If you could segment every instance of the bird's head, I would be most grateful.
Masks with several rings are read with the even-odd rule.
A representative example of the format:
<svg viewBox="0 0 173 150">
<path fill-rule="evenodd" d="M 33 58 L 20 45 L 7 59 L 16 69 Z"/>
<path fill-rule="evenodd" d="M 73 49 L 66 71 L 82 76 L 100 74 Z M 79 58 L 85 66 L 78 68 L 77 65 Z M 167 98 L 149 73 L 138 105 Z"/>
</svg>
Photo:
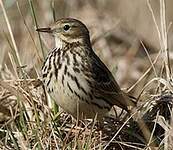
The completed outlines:
<svg viewBox="0 0 173 150">
<path fill-rule="evenodd" d="M 70 43 L 77 42 L 81 43 L 82 42 L 90 42 L 86 40 L 89 40 L 89 32 L 87 28 L 83 23 L 76 19 L 70 18 L 64 18 L 57 20 L 57 21 L 48 27 L 46 28 L 40 28 L 36 29 L 36 31 L 41 32 L 46 32 L 51 34 L 55 37 L 55 41 L 62 42 Z"/>
</svg>

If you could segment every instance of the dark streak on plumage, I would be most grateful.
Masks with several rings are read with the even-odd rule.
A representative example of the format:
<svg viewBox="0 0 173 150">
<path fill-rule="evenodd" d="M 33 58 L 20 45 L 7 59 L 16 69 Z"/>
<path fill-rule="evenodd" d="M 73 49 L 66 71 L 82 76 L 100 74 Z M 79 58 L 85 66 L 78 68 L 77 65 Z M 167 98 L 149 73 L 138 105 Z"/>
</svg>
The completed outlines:
<svg viewBox="0 0 173 150">
<path fill-rule="evenodd" d="M 66 54 L 65 57 L 67 61 L 67 64 L 69 67 L 70 63 L 70 59 L 69 55 Z"/>
<path fill-rule="evenodd" d="M 78 79 L 77 79 L 75 75 L 72 80 L 74 80 L 79 90 L 82 90 L 87 96 L 87 93 L 84 89 L 79 83 Z"/>
<path fill-rule="evenodd" d="M 65 64 L 64 71 L 64 75 L 68 74 L 67 73 L 67 66 Z"/>
<path fill-rule="evenodd" d="M 89 67 L 84 65 L 85 64 L 81 64 L 81 70 L 84 72 L 88 72 L 86 73 L 90 72 L 90 68 Z"/>
<path fill-rule="evenodd" d="M 64 87 L 64 75 L 62 75 L 62 83 Z"/>
<path fill-rule="evenodd" d="M 74 94 L 80 99 L 81 99 L 80 95 L 76 93 L 78 92 L 74 91 Z"/>
<path fill-rule="evenodd" d="M 58 56 L 60 56 L 61 52 L 61 49 L 60 48 L 56 50 Z"/>
<path fill-rule="evenodd" d="M 73 92 L 73 91 L 68 82 L 67 81 L 67 86 L 71 92 L 72 94 Z"/>
<path fill-rule="evenodd" d="M 104 101 L 111 107 L 115 104 L 110 103 L 110 101 L 109 101 L 103 97 L 99 96 L 94 96 L 96 99 Z"/>
<path fill-rule="evenodd" d="M 50 72 L 49 79 L 46 85 L 48 87 L 52 78 L 52 72 Z"/>
<path fill-rule="evenodd" d="M 53 91 L 53 87 L 52 89 L 48 88 L 48 93 L 54 92 Z"/>
<path fill-rule="evenodd" d="M 75 90 L 74 93 L 80 100 L 84 101 L 89 104 L 89 102 L 78 94 Z"/>
<path fill-rule="evenodd" d="M 46 72 L 47 66 L 46 64 L 45 66 L 46 60 L 43 65 L 42 70 L 44 72 Z"/>
<path fill-rule="evenodd" d="M 62 56 L 63 58 L 68 50 L 67 46 L 63 51 L 62 54 Z"/>
<path fill-rule="evenodd" d="M 87 93 L 84 88 L 80 85 L 78 79 L 77 80 L 76 76 L 74 76 L 69 72 L 67 70 L 67 76 L 71 78 L 76 84 L 79 90 L 82 90 L 87 96 Z"/>
<path fill-rule="evenodd" d="M 56 81 L 58 78 L 58 70 L 59 69 L 55 68 L 55 75 Z"/>
<path fill-rule="evenodd" d="M 79 66 L 79 62 L 78 64 L 76 57 L 76 54 L 73 54 L 73 62 L 74 60 L 73 65 L 75 66 Z"/>
<path fill-rule="evenodd" d="M 82 57 L 81 53 L 77 51 L 75 51 L 75 55 L 76 54 L 80 57 Z"/>
<path fill-rule="evenodd" d="M 61 62 L 60 64 L 59 62 L 58 69 L 60 70 L 62 66 Z"/>
<path fill-rule="evenodd" d="M 60 62 L 60 56 L 59 54 L 57 61 L 57 65 L 59 66 Z"/>
<path fill-rule="evenodd" d="M 47 73 L 45 73 L 41 76 L 44 78 L 48 77 L 47 76 Z"/>
<path fill-rule="evenodd" d="M 74 72 L 79 73 L 80 73 L 80 71 L 77 67 L 73 67 Z"/>
<path fill-rule="evenodd" d="M 93 88 L 92 82 L 88 79 L 86 79 L 87 83 L 88 83 L 89 87 Z M 92 91 L 92 93 L 93 93 L 93 92 Z"/>
<path fill-rule="evenodd" d="M 49 94 L 50 92 L 50 88 L 49 87 L 47 91 L 48 91 Z"/>
<path fill-rule="evenodd" d="M 93 100 L 93 98 L 92 94 L 88 93 L 89 95 L 90 100 Z"/>
</svg>

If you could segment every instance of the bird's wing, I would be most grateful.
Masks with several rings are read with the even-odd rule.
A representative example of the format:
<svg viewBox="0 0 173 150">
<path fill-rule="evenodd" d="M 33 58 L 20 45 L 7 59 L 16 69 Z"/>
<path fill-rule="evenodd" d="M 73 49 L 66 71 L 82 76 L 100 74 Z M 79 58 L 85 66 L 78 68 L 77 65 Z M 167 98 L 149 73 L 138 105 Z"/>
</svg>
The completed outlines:
<svg viewBox="0 0 173 150">
<path fill-rule="evenodd" d="M 94 54 L 91 58 L 90 56 L 91 62 L 90 60 L 91 64 L 92 78 L 93 81 L 92 81 L 94 89 L 94 94 L 98 96 L 96 97 L 103 97 L 108 102 L 112 105 L 116 105 L 122 108 L 127 110 L 127 104 L 126 100 L 128 99 L 129 100 L 123 91 L 122 92 L 118 84 L 115 80 L 112 74 L 102 61 L 100 60 L 96 54 Z"/>
<path fill-rule="evenodd" d="M 93 78 L 95 82 L 95 85 L 101 90 L 99 91 L 103 91 L 107 93 L 113 94 L 117 94 L 121 91 L 119 86 L 115 80 L 113 76 L 106 66 L 102 63 L 100 59 L 97 57 L 98 58 L 94 58 L 92 62 L 92 70 Z"/>
</svg>

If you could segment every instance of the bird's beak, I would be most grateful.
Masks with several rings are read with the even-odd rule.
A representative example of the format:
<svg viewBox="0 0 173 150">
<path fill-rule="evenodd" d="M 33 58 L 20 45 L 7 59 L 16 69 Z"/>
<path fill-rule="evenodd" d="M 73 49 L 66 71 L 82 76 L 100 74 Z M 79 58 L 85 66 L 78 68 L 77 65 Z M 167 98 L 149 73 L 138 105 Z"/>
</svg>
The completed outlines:
<svg viewBox="0 0 173 150">
<path fill-rule="evenodd" d="M 35 30 L 39 32 L 43 32 L 52 33 L 53 32 L 51 28 L 49 27 L 47 28 L 38 28 Z"/>
</svg>

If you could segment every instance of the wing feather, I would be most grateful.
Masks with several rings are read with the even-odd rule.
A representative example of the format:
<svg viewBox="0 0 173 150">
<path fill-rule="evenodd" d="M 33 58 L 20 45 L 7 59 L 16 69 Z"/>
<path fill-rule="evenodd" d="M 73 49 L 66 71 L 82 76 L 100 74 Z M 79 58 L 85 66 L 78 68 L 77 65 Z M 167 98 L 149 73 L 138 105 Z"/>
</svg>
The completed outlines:
<svg viewBox="0 0 173 150">
<path fill-rule="evenodd" d="M 115 80 L 112 74 L 102 61 L 100 60 L 98 56 L 94 53 L 90 58 L 91 68 L 89 69 L 93 72 L 91 74 L 92 76 L 90 80 L 92 80 L 91 82 L 93 85 L 94 89 L 93 94 L 94 94 L 99 97 L 104 97 L 102 98 L 106 99 L 109 104 L 116 105 L 126 110 L 127 110 L 127 107 L 126 98 L 129 99 L 125 94 L 120 88 L 118 84 Z"/>
</svg>

